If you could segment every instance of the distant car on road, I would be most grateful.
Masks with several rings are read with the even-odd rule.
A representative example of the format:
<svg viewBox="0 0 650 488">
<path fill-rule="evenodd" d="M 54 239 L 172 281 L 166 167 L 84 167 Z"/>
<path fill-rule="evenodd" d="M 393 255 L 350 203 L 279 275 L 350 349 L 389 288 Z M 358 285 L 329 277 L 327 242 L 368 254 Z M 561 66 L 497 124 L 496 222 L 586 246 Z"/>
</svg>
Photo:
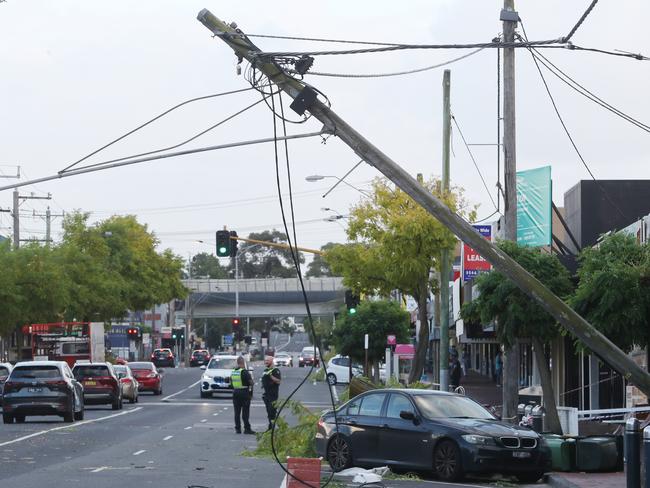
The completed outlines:
<svg viewBox="0 0 650 488">
<path fill-rule="evenodd" d="M 335 385 L 338 383 L 349 383 L 350 379 L 350 358 L 346 356 L 336 355 L 328 361 L 327 368 L 327 380 L 330 385 Z M 352 373 L 353 377 L 361 375 L 363 370 L 357 365 L 352 364 Z"/>
<path fill-rule="evenodd" d="M 318 353 L 318 349 L 315 350 L 314 346 L 308 346 L 304 347 L 299 357 L 298 365 L 299 367 L 312 366 L 317 367 L 320 362 L 320 357 Z"/>
<path fill-rule="evenodd" d="M 190 360 L 190 367 L 195 367 L 207 364 L 210 358 L 210 354 L 208 350 L 203 349 L 193 350 Z"/>
<path fill-rule="evenodd" d="M 139 385 L 139 392 L 146 391 L 152 391 L 154 395 L 161 395 L 163 390 L 162 383 L 162 378 L 160 373 L 152 362 L 130 362 L 129 366 L 132 372 Z"/>
<path fill-rule="evenodd" d="M 113 367 L 110 363 L 76 363 L 72 371 L 74 376 L 84 387 L 83 395 L 85 404 L 111 404 L 113 410 L 118 410 L 122 409 L 123 401 L 123 394 L 122 385 Z"/>
<path fill-rule="evenodd" d="M 132 403 L 138 402 L 139 384 L 128 365 L 115 365 L 114 368 L 119 380 L 122 383 L 123 397 L 127 399 Z"/>
<path fill-rule="evenodd" d="M 282 366 L 293 367 L 293 359 L 292 355 L 286 352 L 279 352 L 274 356 L 273 363 L 274 366 Z"/>
<path fill-rule="evenodd" d="M 202 368 L 204 372 L 201 377 L 199 388 L 201 398 L 206 398 L 210 397 L 215 393 L 223 392 L 228 393 L 232 393 L 231 375 L 233 370 L 237 367 L 237 360 L 238 356 L 234 355 L 225 356 L 219 355 L 211 358 L 207 366 Z M 252 374 L 252 370 L 248 368 L 248 363 L 246 362 L 246 369 Z"/>
<path fill-rule="evenodd" d="M 0 397 L 1 397 L 3 390 L 3 385 L 9 376 L 13 368 L 13 366 L 9 363 L 0 363 Z"/>
<path fill-rule="evenodd" d="M 175 367 L 175 360 L 173 352 L 168 348 L 164 348 L 162 349 L 155 349 L 151 356 L 151 362 L 157 367 Z"/>
<path fill-rule="evenodd" d="M 61 415 L 66 423 L 84 419 L 84 408 L 83 387 L 75 378 L 67 363 L 63 361 L 29 361 L 19 363 L 14 367 L 5 383 L 2 397 L 3 419 L 4 424 L 11 424 L 14 420 L 18 423 L 23 423 L 28 415 Z"/>
<path fill-rule="evenodd" d="M 459 480 L 469 473 L 498 473 L 514 475 L 522 482 L 533 483 L 540 479 L 550 467 L 550 450 L 541 436 L 532 430 L 500 421 L 484 408 L 467 397 L 440 391 L 409 389 L 383 389 L 368 391 L 352 399 L 336 410 L 337 428 L 333 411 L 323 414 L 317 423 L 316 444 L 318 454 L 326 458 L 335 472 L 352 466 L 365 467 L 386 465 L 403 470 L 434 472 L 440 480 L 450 482 Z"/>
</svg>

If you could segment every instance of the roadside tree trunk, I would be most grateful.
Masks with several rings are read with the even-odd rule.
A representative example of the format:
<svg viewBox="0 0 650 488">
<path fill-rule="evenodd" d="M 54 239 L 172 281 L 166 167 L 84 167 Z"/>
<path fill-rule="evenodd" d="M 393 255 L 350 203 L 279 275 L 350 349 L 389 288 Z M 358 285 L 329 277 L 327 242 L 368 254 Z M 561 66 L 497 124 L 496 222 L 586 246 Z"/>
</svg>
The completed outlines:
<svg viewBox="0 0 650 488">
<path fill-rule="evenodd" d="M 541 340 L 537 337 L 531 338 L 536 361 L 539 369 L 541 384 L 543 392 L 543 400 L 546 413 L 546 422 L 549 430 L 555 434 L 562 434 L 562 430 L 557 410 L 549 365 L 544 350 L 544 346 Z"/>
<path fill-rule="evenodd" d="M 420 323 L 419 333 L 417 339 L 416 352 L 412 368 L 409 375 L 408 382 L 409 384 L 419 380 L 423 372 L 426 359 L 426 355 L 429 342 L 429 327 L 427 313 L 427 302 L 428 282 L 426 278 L 421 285 L 416 297 L 418 304 L 418 315 Z"/>
</svg>

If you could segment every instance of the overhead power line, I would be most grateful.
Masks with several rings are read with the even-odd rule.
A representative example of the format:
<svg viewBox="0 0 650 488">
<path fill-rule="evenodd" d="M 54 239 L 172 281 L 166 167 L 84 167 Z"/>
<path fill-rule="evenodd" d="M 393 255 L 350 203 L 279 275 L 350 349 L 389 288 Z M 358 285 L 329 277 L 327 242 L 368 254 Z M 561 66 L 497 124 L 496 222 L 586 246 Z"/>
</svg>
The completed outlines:
<svg viewBox="0 0 650 488">
<path fill-rule="evenodd" d="M 555 112 L 571 144 L 583 165 L 592 179 L 597 185 L 611 205 L 615 208 L 625 221 L 629 220 L 627 217 L 610 197 L 606 191 L 598 181 L 577 146 L 562 117 L 552 94 L 537 60 L 537 59 L 531 49 L 529 51 L 544 85 Z M 524 38 L 528 38 L 522 20 L 521 24 Z"/>
<path fill-rule="evenodd" d="M 562 39 L 564 42 L 568 42 L 582 24 L 598 2 L 598 0 L 593 0 L 589 6 L 575 25 L 571 30 L 567 36 Z"/>
<path fill-rule="evenodd" d="M 406 75 L 424 72 L 446 66 L 474 55 L 483 50 L 485 48 L 480 48 L 467 54 L 447 61 L 430 66 L 403 71 L 387 73 L 365 74 L 326 73 L 322 72 L 316 72 L 308 71 L 306 75 L 329 77 L 352 78 L 373 78 L 390 77 Z M 291 73 L 296 74 L 296 70 L 292 70 Z"/>
<path fill-rule="evenodd" d="M 475 159 L 470 147 L 469 147 L 455 116 L 452 114 L 451 118 L 454 122 L 455 125 L 468 152 L 476 170 L 490 199 L 497 212 L 499 211 L 498 207 L 494 200 L 490 191 L 482 174 Z"/>
<path fill-rule="evenodd" d="M 104 145 L 64 168 L 61 172 L 64 172 L 103 150 L 109 147 L 119 141 L 136 132 L 173 111 L 183 106 L 197 101 L 204 100 L 247 91 L 251 90 L 253 88 L 245 88 L 236 90 L 203 96 L 192 98 L 178 104 L 166 110 L 153 118 Z"/>
</svg>

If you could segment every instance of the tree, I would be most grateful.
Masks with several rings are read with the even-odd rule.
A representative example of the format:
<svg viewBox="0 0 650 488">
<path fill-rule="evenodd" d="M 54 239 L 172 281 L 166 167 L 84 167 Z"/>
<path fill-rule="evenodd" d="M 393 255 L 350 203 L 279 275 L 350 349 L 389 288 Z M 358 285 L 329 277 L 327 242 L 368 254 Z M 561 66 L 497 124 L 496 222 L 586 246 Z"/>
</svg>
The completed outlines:
<svg viewBox="0 0 650 488">
<path fill-rule="evenodd" d="M 650 346 L 650 244 L 639 245 L 633 236 L 614 234 L 601 241 L 597 247 L 587 248 L 582 251 L 579 258 L 580 266 L 578 272 L 579 284 L 571 301 L 572 307 L 623 350 L 629 351 L 635 346 Z"/>
<path fill-rule="evenodd" d="M 203 252 L 193 256 L 190 266 L 189 275 L 193 278 L 199 278 L 222 279 L 228 278 L 228 272 L 226 268 L 220 264 L 219 259 L 213 254 Z"/>
<path fill-rule="evenodd" d="M 379 301 L 365 301 L 360 304 L 355 314 L 349 314 L 343 309 L 332 330 L 332 340 L 338 352 L 343 355 L 350 356 L 353 361 L 360 362 L 365 361 L 364 338 L 366 333 L 369 337 L 368 361 L 375 366 L 374 370 L 378 372 L 377 364 L 384 357 L 388 334 L 394 334 L 399 342 L 407 341 L 409 334 L 409 314 L 400 308 L 399 304 L 386 300 Z"/>
<path fill-rule="evenodd" d="M 333 246 L 324 256 L 334 273 L 344 277 L 344 283 L 357 293 L 386 296 L 396 289 L 415 298 L 418 304 L 420 324 L 419 335 L 417 339 L 416 356 L 409 378 L 409 383 L 418 380 L 423 372 L 429 340 L 429 332 L 427 312 L 427 302 L 430 287 L 436 291 L 438 284 L 429 280 L 431 269 L 440 269 L 440 257 L 442 249 L 453 250 L 457 242 L 455 236 L 442 224 L 402 191 L 392 186 L 385 179 L 377 179 L 373 184 L 372 195 L 351 209 L 347 232 L 351 244 Z M 440 181 L 435 178 L 422 183 L 429 191 L 445 201 L 450 208 L 461 215 L 474 218 L 474 211 L 467 212 L 462 190 L 457 187 L 443 195 L 440 191 Z"/>
<path fill-rule="evenodd" d="M 65 265 L 73 292 L 73 298 L 66 310 L 66 316 L 83 320 L 109 320 L 123 316 L 127 310 L 145 310 L 157 304 L 186 296 L 187 292 L 180 279 L 183 261 L 169 250 L 157 251 L 158 239 L 142 224 L 138 223 L 134 216 L 115 216 L 93 225 L 88 225 L 89 214 L 76 213 L 66 216 L 64 223 L 64 235 L 60 250 L 60 258 Z"/>
<path fill-rule="evenodd" d="M 498 339 L 507 349 L 519 339 L 530 337 L 540 374 L 549 427 L 553 433 L 562 433 L 553 392 L 550 370 L 544 349 L 546 343 L 558 336 L 560 331 L 555 319 L 519 289 L 513 282 L 497 271 L 493 270 L 476 278 L 475 285 L 478 289 L 480 296 L 462 306 L 461 313 L 464 320 L 486 323 L 496 322 Z M 513 242 L 503 241 L 497 245 L 560 298 L 567 298 L 573 289 L 569 274 L 556 257 L 534 248 L 520 246 Z"/>
<path fill-rule="evenodd" d="M 296 273 L 290 250 L 266 246 L 260 244 L 250 243 L 240 244 L 238 248 L 239 270 L 240 276 L 244 278 L 267 278 L 271 277 L 280 278 L 286 278 L 295 277 Z M 286 233 L 274 230 L 248 234 L 248 238 L 251 239 L 282 244 L 288 244 Z M 304 263 L 304 255 L 298 251 L 298 262 Z M 231 259 L 230 270 L 232 273 L 234 269 L 234 263 Z"/>
<path fill-rule="evenodd" d="M 328 263 L 323 255 L 315 254 L 312 260 L 309 264 L 305 277 L 328 277 L 333 276 L 331 269 Z M 327 251 L 337 244 L 330 242 L 320 247 L 320 251 Z"/>
</svg>

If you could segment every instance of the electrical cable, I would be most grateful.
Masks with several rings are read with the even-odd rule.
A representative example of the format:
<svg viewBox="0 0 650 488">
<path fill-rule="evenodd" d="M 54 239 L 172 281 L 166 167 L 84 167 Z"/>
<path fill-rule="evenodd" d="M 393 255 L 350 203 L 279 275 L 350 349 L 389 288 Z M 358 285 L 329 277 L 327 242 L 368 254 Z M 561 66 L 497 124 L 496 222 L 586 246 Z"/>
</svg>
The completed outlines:
<svg viewBox="0 0 650 488">
<path fill-rule="evenodd" d="M 253 57 L 266 61 L 275 58 L 291 58 L 306 56 L 347 55 L 363 54 L 409 50 L 455 49 L 499 48 L 527 48 L 532 46 L 545 47 L 549 47 L 553 45 L 562 44 L 561 38 L 547 40 L 520 42 L 505 43 L 499 42 L 490 42 L 463 44 L 401 44 L 372 48 L 367 48 L 350 50 L 310 51 L 294 51 L 258 52 L 252 53 Z"/>
<path fill-rule="evenodd" d="M 464 144 L 468 152 L 476 170 L 491 201 L 497 212 L 500 211 L 492 196 L 490 191 L 480 170 L 472 152 L 462 132 L 454 114 L 452 114 L 451 118 L 454 122 Z"/>
<path fill-rule="evenodd" d="M 314 346 L 314 353 L 318 349 L 321 359 L 324 357 L 320 343 L 316 333 L 310 307 L 309 302 L 303 280 L 297 252 L 293 247 L 298 245 L 295 241 L 296 230 L 294 225 L 293 242 L 288 228 L 282 195 L 282 190 L 280 180 L 279 157 L 278 152 L 277 141 L 274 145 L 275 168 L 276 174 L 276 182 L 281 213 L 288 244 L 300 284 L 313 340 Z M 307 486 L 311 488 L 323 488 L 329 484 L 333 478 L 334 474 L 333 472 L 327 481 L 320 487 L 314 486 L 291 473 L 283 465 L 278 456 L 275 446 L 275 432 L 276 424 L 273 423 L 271 431 L 271 446 L 274 458 L 286 474 Z M 301 381 L 283 402 L 277 412 L 278 417 L 289 401 L 308 379 L 315 367 L 315 362 L 313 362 L 309 370 Z M 274 95 L 271 95 L 271 100 L 273 123 L 274 138 L 277 138 L 277 127 Z M 335 419 L 336 430 L 338 433 L 338 420 L 336 414 L 336 403 L 330 387 L 329 392 Z M 284 152 L 287 159 L 287 163 L 289 186 L 291 188 L 290 177 L 290 166 L 288 158 L 288 149 Z M 326 363 L 322 360 L 322 366 L 327 377 Z M 284 118 L 281 113 L 281 118 L 284 124 Z M 291 189 L 288 193 L 291 195 Z M 291 211 L 293 215 L 293 207 Z"/>
<path fill-rule="evenodd" d="M 220 93 L 192 98 L 174 106 L 151 119 L 101 147 L 93 151 L 60 171 L 62 173 L 77 165 L 79 163 L 107 148 L 119 141 L 134 133 L 173 111 L 183 106 L 196 101 L 228 95 L 248 91 L 252 88 L 246 88 Z"/>
<path fill-rule="evenodd" d="M 231 120 L 261 103 L 264 100 L 257 100 L 246 107 L 231 115 L 184 141 L 168 147 L 128 156 L 118 158 L 75 168 L 75 171 L 86 169 L 99 167 L 113 163 L 146 156 L 163 152 L 178 148 L 194 140 Z M 59 172 L 59 174 L 64 174 L 66 173 Z"/>
<path fill-rule="evenodd" d="M 316 38 L 303 37 L 287 36 L 271 35 L 259 34 L 246 34 L 246 37 L 251 38 L 251 37 L 276 39 L 305 41 L 338 43 L 351 44 L 371 45 L 388 46 L 392 46 L 401 45 L 398 43 L 391 43 L 367 41 L 346 40 L 338 39 Z"/>
<path fill-rule="evenodd" d="M 623 112 L 602 99 L 587 89 L 568 75 L 546 57 L 536 50 L 531 48 L 532 53 L 543 66 L 551 73 L 581 95 L 643 130 L 650 133 L 650 125 L 644 123 Z"/>
<path fill-rule="evenodd" d="M 470 222 L 473 224 L 480 223 L 484 221 L 489 219 L 495 215 L 502 213 L 498 210 L 496 210 L 496 211 L 489 215 L 480 219 Z"/>
<path fill-rule="evenodd" d="M 485 49 L 483 48 L 479 48 L 469 53 L 447 61 L 426 67 L 403 71 L 389 73 L 367 74 L 352 74 L 330 73 L 307 71 L 307 75 L 327 77 L 350 78 L 373 78 L 392 77 L 412 74 L 424 72 L 449 65 L 474 55 Z M 294 69 L 291 73 L 297 73 Z"/>
<path fill-rule="evenodd" d="M 598 2 L 598 0 L 593 0 L 589 6 L 578 21 L 571 30 L 567 36 L 562 39 L 564 42 L 568 42 L 582 24 Z"/>
<path fill-rule="evenodd" d="M 570 142 L 583 165 L 593 180 L 597 185 L 605 197 L 609 202 L 618 212 L 623 218 L 626 223 L 629 219 L 615 203 L 600 183 L 595 177 L 589 166 L 582 155 L 568 129 L 562 117 L 541 69 L 537 60 L 531 50 L 529 51 L 539 73 L 547 93 L 550 99 L 556 114 Z M 523 21 L 520 20 L 525 40 L 527 37 Z"/>
<path fill-rule="evenodd" d="M 571 50 L 586 51 L 593 52 L 615 56 L 631 58 L 642 61 L 646 61 L 650 60 L 650 58 L 639 53 L 638 54 L 622 51 L 613 51 L 595 48 L 582 47 L 569 42 L 564 48 Z"/>
</svg>

